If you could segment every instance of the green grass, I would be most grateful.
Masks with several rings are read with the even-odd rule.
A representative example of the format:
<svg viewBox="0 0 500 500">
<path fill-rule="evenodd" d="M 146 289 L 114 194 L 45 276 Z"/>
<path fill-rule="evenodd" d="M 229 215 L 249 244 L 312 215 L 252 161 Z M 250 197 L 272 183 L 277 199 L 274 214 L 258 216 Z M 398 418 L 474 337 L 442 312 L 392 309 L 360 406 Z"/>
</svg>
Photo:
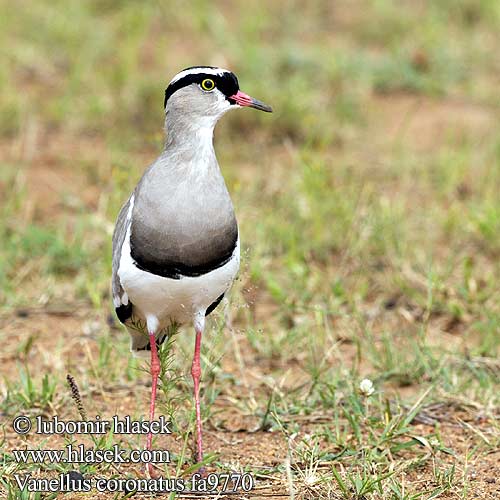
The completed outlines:
<svg viewBox="0 0 500 500">
<path fill-rule="evenodd" d="M 273 105 L 273 116 L 243 111 L 225 117 L 216 130 L 216 151 L 236 208 L 242 240 L 242 268 L 227 311 L 216 312 L 203 343 L 203 418 L 217 436 L 224 435 L 228 408 L 280 440 L 289 457 L 280 463 L 230 463 L 217 453 L 207 458 L 216 470 L 251 470 L 259 480 L 288 492 L 291 498 L 398 499 L 467 498 L 477 485 L 469 479 L 466 466 L 500 447 L 500 432 L 494 420 L 499 408 L 500 300 L 500 145 L 497 40 L 500 6 L 495 0 L 415 2 L 288 2 L 216 5 L 208 2 L 98 2 L 23 2 L 14 10 L 5 3 L 0 24 L 0 149 L 0 341 L 5 347 L 0 370 L 0 427 L 7 433 L 10 419 L 18 413 L 60 412 L 68 417 L 77 415 L 64 381 L 68 370 L 77 380 L 89 415 L 111 408 L 107 392 L 133 387 L 129 413 L 141 417 L 147 378 L 140 362 L 129 356 L 127 335 L 108 321 L 111 236 L 113 222 L 126 196 L 162 146 L 163 90 L 172 74 L 193 64 L 219 64 L 235 70 L 245 91 Z M 194 426 L 189 368 L 193 337 L 182 329 L 172 346 L 164 346 L 160 409 L 172 417 L 180 446 L 165 474 L 189 474 Z M 16 490 L 11 474 L 22 468 L 5 448 L 0 455 L 0 492 L 7 498 L 39 498 Z M 446 426 L 460 417 L 469 448 L 450 446 Z M 371 378 L 377 392 L 367 398 L 358 392 L 361 379 Z M 119 474 L 114 468 L 93 466 L 85 474 Z M 61 308 L 72 315 L 50 322 L 52 310 Z M 57 342 L 45 346 L 43 332 L 52 329 Z M 111 434 L 97 445 L 107 447 L 120 440 Z M 427 479 L 425 489 L 414 481 L 420 474 Z M 478 415 L 488 421 L 486 429 L 473 419 Z M 44 469 L 32 464 L 25 469 L 34 473 Z M 142 447 L 134 437 L 125 446 Z M 28 327 L 18 317 L 29 314 Z"/>
</svg>

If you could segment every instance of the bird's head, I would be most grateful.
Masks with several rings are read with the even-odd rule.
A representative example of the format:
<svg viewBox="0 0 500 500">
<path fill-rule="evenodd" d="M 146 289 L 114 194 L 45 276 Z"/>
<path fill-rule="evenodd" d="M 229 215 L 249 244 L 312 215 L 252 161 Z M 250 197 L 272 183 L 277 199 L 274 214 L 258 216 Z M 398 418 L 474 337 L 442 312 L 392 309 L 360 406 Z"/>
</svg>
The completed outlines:
<svg viewBox="0 0 500 500">
<path fill-rule="evenodd" d="M 272 112 L 272 108 L 260 101 L 249 96 L 240 90 L 237 77 L 231 72 L 222 68 L 207 66 L 189 67 L 175 75 L 166 89 L 164 104 L 167 115 L 170 113 L 187 117 L 193 120 L 206 122 L 214 125 L 219 118 L 228 111 L 240 107 L 250 107 L 267 112 Z"/>
</svg>

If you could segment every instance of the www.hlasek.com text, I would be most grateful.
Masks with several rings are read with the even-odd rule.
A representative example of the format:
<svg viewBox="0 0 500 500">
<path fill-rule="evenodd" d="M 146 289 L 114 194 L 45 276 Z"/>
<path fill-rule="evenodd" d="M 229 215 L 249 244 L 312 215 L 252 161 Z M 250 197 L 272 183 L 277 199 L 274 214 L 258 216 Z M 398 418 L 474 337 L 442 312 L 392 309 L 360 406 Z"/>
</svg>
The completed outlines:
<svg viewBox="0 0 500 500">
<path fill-rule="evenodd" d="M 76 446 L 69 444 L 63 449 L 58 450 L 50 449 L 17 449 L 12 451 L 15 461 L 19 463 L 90 463 L 94 464 L 105 463 L 170 463 L 170 452 L 167 450 L 157 449 L 153 450 L 141 449 L 134 449 L 130 450 L 124 449 L 116 444 L 106 449 L 98 448 L 86 447 L 82 444 Z"/>
</svg>

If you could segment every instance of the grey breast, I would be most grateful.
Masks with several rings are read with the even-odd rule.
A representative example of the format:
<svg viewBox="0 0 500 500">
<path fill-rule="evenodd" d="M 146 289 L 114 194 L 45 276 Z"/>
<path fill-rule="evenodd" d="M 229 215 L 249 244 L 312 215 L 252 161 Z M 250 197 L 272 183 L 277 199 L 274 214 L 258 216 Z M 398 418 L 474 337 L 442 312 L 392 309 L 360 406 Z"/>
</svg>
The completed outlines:
<svg viewBox="0 0 500 500">
<path fill-rule="evenodd" d="M 201 170 L 180 162 L 174 162 L 171 157 L 162 156 L 147 170 L 136 189 L 131 228 L 131 252 L 136 265 L 143 270 L 162 276 L 177 279 L 183 276 L 199 276 L 223 265 L 229 261 L 237 244 L 238 228 L 231 200 L 222 176 L 219 170 L 215 157 Z"/>
</svg>

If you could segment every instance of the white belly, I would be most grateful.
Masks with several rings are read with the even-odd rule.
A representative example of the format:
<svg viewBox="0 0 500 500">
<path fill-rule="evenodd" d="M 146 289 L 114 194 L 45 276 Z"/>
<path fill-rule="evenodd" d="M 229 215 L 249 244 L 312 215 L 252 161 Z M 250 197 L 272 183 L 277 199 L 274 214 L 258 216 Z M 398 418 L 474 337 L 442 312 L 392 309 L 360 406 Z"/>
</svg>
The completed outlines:
<svg viewBox="0 0 500 500">
<path fill-rule="evenodd" d="M 165 326 L 172 322 L 182 323 L 191 322 L 196 315 L 204 314 L 207 308 L 230 287 L 238 271 L 240 258 L 239 238 L 230 260 L 224 265 L 210 272 L 198 277 L 183 277 L 179 279 L 173 279 L 160 276 L 138 269 L 135 265 L 131 256 L 130 245 L 130 225 L 129 227 L 122 248 L 118 273 L 121 284 L 133 306 L 135 312 L 147 319 L 153 317 L 157 319 L 161 326 Z"/>
</svg>

